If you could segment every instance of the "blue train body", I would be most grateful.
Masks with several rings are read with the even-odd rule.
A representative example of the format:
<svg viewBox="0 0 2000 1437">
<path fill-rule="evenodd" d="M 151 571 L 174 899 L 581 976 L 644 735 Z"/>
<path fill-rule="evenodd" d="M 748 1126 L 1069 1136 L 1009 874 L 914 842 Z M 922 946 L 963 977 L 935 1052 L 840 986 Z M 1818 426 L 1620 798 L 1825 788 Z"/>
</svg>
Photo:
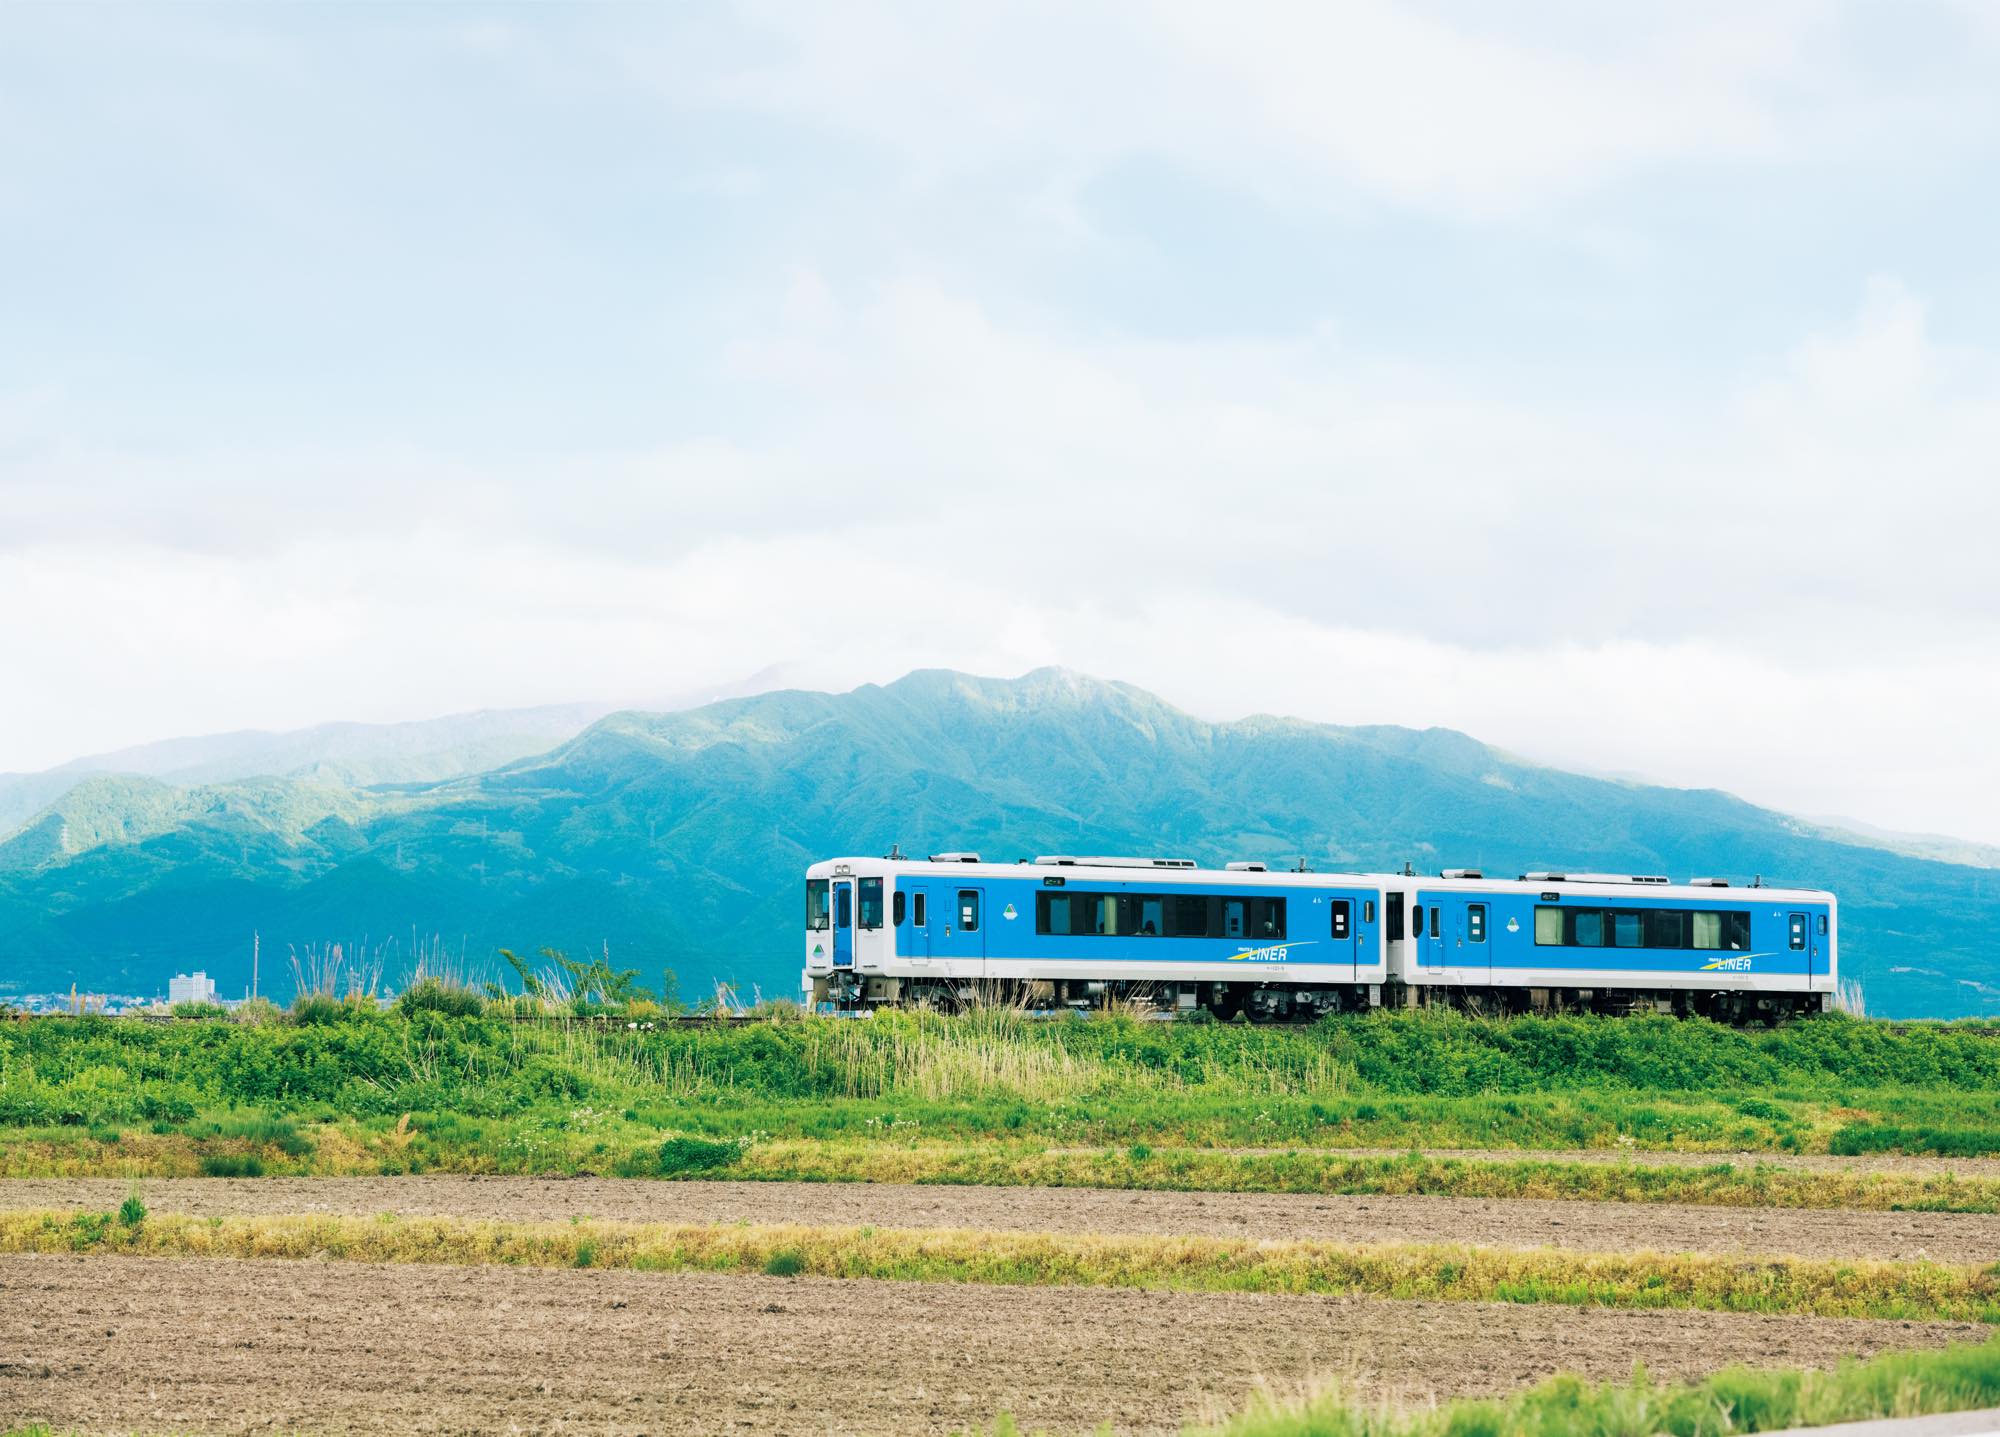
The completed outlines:
<svg viewBox="0 0 2000 1437">
<path fill-rule="evenodd" d="M 806 984 L 813 1001 L 848 1006 L 964 999 L 984 987 L 1048 1006 L 1077 1006 L 1121 995 L 1172 1008 L 1283 1018 L 1358 1007 L 1447 1001 L 1500 1010 L 1578 1007 L 1696 1012 L 1736 1019 L 1817 1010 L 1829 1004 L 1836 985 L 1837 911 L 1829 892 L 1610 875 L 1531 874 L 1504 880 L 1463 872 L 1437 876 L 1270 872 L 1255 864 L 1208 871 L 1178 860 L 1048 858 L 990 865 L 969 854 L 926 859 L 840 857 L 812 865 L 807 876 Z"/>
</svg>

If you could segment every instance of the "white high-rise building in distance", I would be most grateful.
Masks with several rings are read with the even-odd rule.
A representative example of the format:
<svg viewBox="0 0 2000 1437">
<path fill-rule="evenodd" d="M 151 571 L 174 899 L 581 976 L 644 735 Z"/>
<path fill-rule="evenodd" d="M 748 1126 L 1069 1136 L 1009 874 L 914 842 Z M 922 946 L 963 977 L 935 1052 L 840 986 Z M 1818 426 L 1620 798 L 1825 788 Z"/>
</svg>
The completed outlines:
<svg viewBox="0 0 2000 1437">
<path fill-rule="evenodd" d="M 212 1004 L 216 1002 L 216 987 L 203 970 L 189 975 L 177 974 L 169 982 L 169 1003 L 176 1005 L 184 1003 Z"/>
</svg>

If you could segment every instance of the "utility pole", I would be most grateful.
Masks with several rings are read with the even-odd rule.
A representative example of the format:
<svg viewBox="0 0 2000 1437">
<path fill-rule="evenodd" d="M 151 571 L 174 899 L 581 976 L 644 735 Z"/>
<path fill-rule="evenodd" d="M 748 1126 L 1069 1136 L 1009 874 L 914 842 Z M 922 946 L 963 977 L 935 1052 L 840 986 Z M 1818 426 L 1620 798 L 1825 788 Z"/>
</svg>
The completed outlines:
<svg viewBox="0 0 2000 1437">
<path fill-rule="evenodd" d="M 258 994 L 258 973 L 260 950 L 260 934 L 253 930 L 253 957 L 251 990 L 250 997 L 255 998 Z"/>
</svg>

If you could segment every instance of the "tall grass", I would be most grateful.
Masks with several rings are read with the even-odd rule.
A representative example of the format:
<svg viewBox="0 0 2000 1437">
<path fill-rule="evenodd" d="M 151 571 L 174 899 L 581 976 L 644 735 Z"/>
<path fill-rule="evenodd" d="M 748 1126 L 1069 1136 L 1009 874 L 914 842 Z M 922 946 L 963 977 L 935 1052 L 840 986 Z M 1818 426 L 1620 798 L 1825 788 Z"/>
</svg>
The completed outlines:
<svg viewBox="0 0 2000 1437">
<path fill-rule="evenodd" d="M 1333 1387 L 1295 1403 L 1264 1400 L 1218 1426 L 1190 1430 L 1186 1437 L 1638 1437 L 1665 1433 L 1677 1437 L 1721 1437 L 1866 1420 L 1963 1411 L 2000 1405 L 2000 1336 L 1983 1342 L 1844 1360 L 1831 1370 L 1759 1370 L 1735 1366 L 1692 1385 L 1656 1382 L 1639 1369 L 1628 1383 L 1593 1383 L 1563 1374 L 1502 1400 L 1457 1400 L 1426 1411 L 1352 1405 Z"/>
</svg>

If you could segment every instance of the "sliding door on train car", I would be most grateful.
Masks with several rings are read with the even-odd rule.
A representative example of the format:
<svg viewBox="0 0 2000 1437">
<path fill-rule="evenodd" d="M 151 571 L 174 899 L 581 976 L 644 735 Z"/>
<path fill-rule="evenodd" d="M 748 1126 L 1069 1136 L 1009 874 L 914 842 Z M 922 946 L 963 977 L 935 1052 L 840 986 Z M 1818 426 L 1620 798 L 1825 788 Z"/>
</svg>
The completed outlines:
<svg viewBox="0 0 2000 1437">
<path fill-rule="evenodd" d="M 833 883 L 833 967 L 844 968 L 853 966 L 853 934 L 854 900 L 852 881 L 838 880 Z"/>
<path fill-rule="evenodd" d="M 914 887 L 907 890 L 907 932 L 899 932 L 899 950 L 913 962 L 926 963 L 932 955 L 932 942 L 930 900 L 930 891 L 923 887 Z M 906 891 L 899 888 L 899 897 Z"/>
<path fill-rule="evenodd" d="M 1359 961 L 1359 927 L 1355 901 L 1344 897 L 1329 899 L 1330 913 L 1330 952 L 1329 961 L 1337 965 L 1344 963 L 1350 967 L 1350 979 L 1357 976 Z"/>
<path fill-rule="evenodd" d="M 986 931 L 987 927 L 986 894 L 983 887 L 959 887 L 949 891 L 954 905 L 947 921 L 945 945 L 939 950 L 941 956 L 951 959 L 958 965 L 951 971 L 957 976 L 984 976 L 984 960 L 987 954 Z"/>
</svg>

